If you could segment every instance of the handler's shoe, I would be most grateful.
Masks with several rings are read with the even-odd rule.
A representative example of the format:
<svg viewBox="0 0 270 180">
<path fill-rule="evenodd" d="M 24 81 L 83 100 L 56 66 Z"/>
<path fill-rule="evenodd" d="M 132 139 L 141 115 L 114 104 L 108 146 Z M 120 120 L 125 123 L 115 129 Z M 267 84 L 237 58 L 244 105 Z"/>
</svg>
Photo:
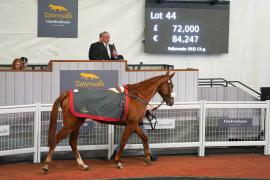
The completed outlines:
<svg viewBox="0 0 270 180">
<path fill-rule="evenodd" d="M 115 149 L 110 157 L 110 160 L 114 160 L 115 157 L 117 152 L 116 153 Z"/>
<path fill-rule="evenodd" d="M 156 156 L 150 155 L 150 157 L 151 161 L 155 161 L 158 160 L 158 156 Z"/>
</svg>

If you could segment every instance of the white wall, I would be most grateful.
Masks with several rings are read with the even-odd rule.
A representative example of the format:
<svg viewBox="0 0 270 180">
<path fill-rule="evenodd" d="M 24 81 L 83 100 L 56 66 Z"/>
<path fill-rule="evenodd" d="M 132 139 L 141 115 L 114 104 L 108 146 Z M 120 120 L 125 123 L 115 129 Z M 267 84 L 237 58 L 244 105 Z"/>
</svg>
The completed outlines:
<svg viewBox="0 0 270 180">
<path fill-rule="evenodd" d="M 179 68 L 184 68 L 188 67 L 200 69 L 200 77 L 221 77 L 231 80 L 239 80 L 253 87 L 258 88 L 261 86 L 270 86 L 270 0 L 232 0 L 231 5 L 229 54 L 216 56 L 180 56 L 175 55 L 169 56 L 163 55 L 161 56 L 144 54 L 142 41 L 144 37 L 144 0 L 79 0 L 79 24 L 78 39 L 37 38 L 37 0 L 1 0 L 0 5 L 0 64 L 9 64 L 16 57 L 25 56 L 29 58 L 32 63 L 46 63 L 51 59 L 87 59 L 89 44 L 97 40 L 99 32 L 106 30 L 111 32 L 112 40 L 115 43 L 118 50 L 131 63 L 137 63 L 141 61 L 145 63 L 161 63 L 172 64 Z"/>
</svg>

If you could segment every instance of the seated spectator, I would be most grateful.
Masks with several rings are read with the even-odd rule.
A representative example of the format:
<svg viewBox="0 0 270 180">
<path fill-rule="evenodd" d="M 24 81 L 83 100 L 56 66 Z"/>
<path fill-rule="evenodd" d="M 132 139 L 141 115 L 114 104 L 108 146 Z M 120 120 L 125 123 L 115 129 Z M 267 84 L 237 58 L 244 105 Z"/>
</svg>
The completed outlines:
<svg viewBox="0 0 270 180">
<path fill-rule="evenodd" d="M 17 58 L 13 60 L 15 61 L 12 62 L 12 70 L 17 71 L 25 70 L 24 69 L 24 65 L 21 59 Z"/>
<path fill-rule="evenodd" d="M 19 59 L 23 62 L 23 66 L 25 70 L 26 69 L 28 62 L 28 58 L 24 57 L 22 57 Z"/>
</svg>

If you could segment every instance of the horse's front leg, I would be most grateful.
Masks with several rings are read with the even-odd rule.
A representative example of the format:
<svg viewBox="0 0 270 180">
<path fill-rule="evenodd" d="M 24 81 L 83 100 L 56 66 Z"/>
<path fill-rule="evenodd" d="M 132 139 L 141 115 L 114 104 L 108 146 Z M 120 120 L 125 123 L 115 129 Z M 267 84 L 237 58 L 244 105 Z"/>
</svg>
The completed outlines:
<svg viewBox="0 0 270 180">
<path fill-rule="evenodd" d="M 151 165 L 150 149 L 149 148 L 148 137 L 147 135 L 139 125 L 137 127 L 136 125 L 135 132 L 141 139 L 142 139 L 145 153 L 146 158 L 145 161 L 147 164 Z"/>
<path fill-rule="evenodd" d="M 133 133 L 134 129 L 135 128 L 129 125 L 127 125 L 124 130 L 124 132 L 121 139 L 120 146 L 120 147 L 116 155 L 114 160 L 116 164 L 116 167 L 120 169 L 124 168 L 123 167 L 122 163 L 120 161 L 120 157 L 125 146 L 128 140 L 129 136 Z"/>
</svg>

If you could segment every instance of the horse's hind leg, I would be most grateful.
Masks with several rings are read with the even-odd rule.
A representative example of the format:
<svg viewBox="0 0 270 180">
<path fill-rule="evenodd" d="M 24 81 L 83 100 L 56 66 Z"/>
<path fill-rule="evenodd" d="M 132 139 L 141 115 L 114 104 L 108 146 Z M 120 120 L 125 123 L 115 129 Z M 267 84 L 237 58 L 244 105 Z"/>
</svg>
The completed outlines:
<svg viewBox="0 0 270 180">
<path fill-rule="evenodd" d="M 116 164 L 116 167 L 120 169 L 124 168 L 123 167 L 122 163 L 120 161 L 120 156 L 127 142 L 129 137 L 131 134 L 132 132 L 133 134 L 133 130 L 131 126 L 126 126 L 123 134 L 121 139 L 120 146 L 120 147 L 115 157 L 115 160 L 114 160 Z"/>
<path fill-rule="evenodd" d="M 146 157 L 146 158 L 145 162 L 150 165 L 151 163 L 150 152 L 148 140 L 148 137 L 144 131 L 142 130 L 140 126 L 137 126 L 135 129 L 135 133 L 142 139 L 145 153 Z"/>
<path fill-rule="evenodd" d="M 60 141 L 66 137 L 73 131 L 74 131 L 74 128 L 66 127 L 64 126 L 57 134 L 57 140 L 55 145 L 50 147 L 45 161 L 44 162 L 44 166 L 42 168 L 46 174 L 48 172 L 49 164 L 50 163 L 51 163 L 54 150 L 56 146 Z"/>
<path fill-rule="evenodd" d="M 89 170 L 89 168 L 82 160 L 80 154 L 77 149 L 77 143 L 79 131 L 79 129 L 76 130 L 71 133 L 69 143 L 75 156 L 76 160 L 79 166 L 80 165 L 85 171 Z"/>
</svg>

